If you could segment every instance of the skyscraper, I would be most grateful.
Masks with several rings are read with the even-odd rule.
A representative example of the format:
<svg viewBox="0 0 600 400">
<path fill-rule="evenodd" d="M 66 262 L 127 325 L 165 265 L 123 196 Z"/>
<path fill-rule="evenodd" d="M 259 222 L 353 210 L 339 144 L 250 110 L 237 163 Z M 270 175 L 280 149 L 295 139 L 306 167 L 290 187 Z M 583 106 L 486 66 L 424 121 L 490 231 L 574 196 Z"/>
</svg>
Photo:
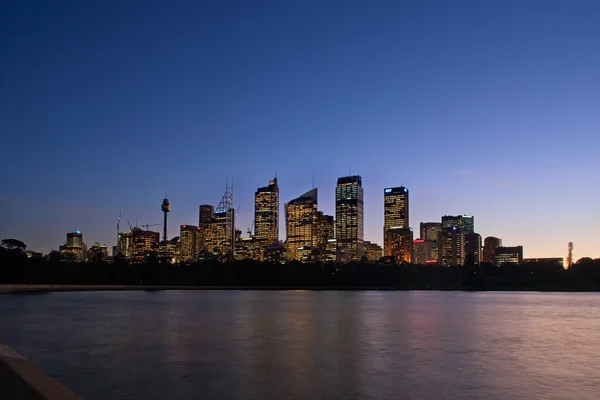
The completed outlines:
<svg viewBox="0 0 600 400">
<path fill-rule="evenodd" d="M 340 249 L 338 262 L 359 261 L 363 255 L 364 227 L 364 195 L 362 185 L 362 180 L 360 176 L 350 176 L 338 178 L 336 190 L 336 228 L 337 244 Z"/>
<path fill-rule="evenodd" d="M 316 238 L 316 225 L 318 197 L 318 189 L 315 188 L 292 200 L 285 205 L 286 227 L 286 233 L 287 237 L 286 242 L 288 258 L 292 260 L 305 262 L 311 259 L 314 245 Z"/>
<path fill-rule="evenodd" d="M 444 267 L 463 265 L 464 261 L 464 233 L 458 228 L 454 226 L 448 229 L 443 229 L 438 236 L 438 248 L 439 264 Z"/>
<path fill-rule="evenodd" d="M 481 235 L 477 233 L 468 233 L 464 235 L 465 244 L 464 242 L 464 248 L 465 264 L 481 264 L 481 249 L 482 251 Z"/>
<path fill-rule="evenodd" d="M 497 248 L 502 246 L 502 239 L 495 237 L 486 237 L 484 241 L 483 252 L 483 262 L 491 264 L 495 264 L 495 252 Z"/>
<path fill-rule="evenodd" d="M 72 262 L 81 262 L 85 261 L 87 247 L 83 241 L 83 234 L 79 231 L 68 233 L 67 232 L 65 245 L 59 247 L 60 256 L 62 260 Z"/>
<path fill-rule="evenodd" d="M 457 216 L 442 216 L 442 230 L 448 230 L 454 228 L 458 229 L 465 234 L 470 233 L 474 233 L 474 216 L 461 215 Z"/>
<path fill-rule="evenodd" d="M 423 265 L 427 264 L 427 261 L 433 261 L 432 254 L 432 245 L 434 242 L 430 240 L 420 239 L 416 239 L 413 241 L 412 264 L 419 264 Z"/>
<path fill-rule="evenodd" d="M 387 232 L 392 228 L 409 228 L 409 193 L 407 188 L 400 186 L 402 187 L 388 188 L 384 188 L 384 248 L 388 249 L 390 248 L 387 244 L 388 237 Z M 387 256 L 391 256 L 391 254 L 386 254 Z"/>
<path fill-rule="evenodd" d="M 409 228 L 392 227 L 387 231 L 386 246 L 386 253 L 388 257 L 394 257 L 396 263 L 412 263 L 413 231 Z"/>
<path fill-rule="evenodd" d="M 421 222 L 420 225 L 420 238 L 429 243 L 419 246 L 425 246 L 429 250 L 426 256 L 428 261 L 432 261 L 439 262 L 438 245 L 438 236 L 442 228 L 442 224 L 439 222 Z"/>
<path fill-rule="evenodd" d="M 200 228 L 192 225 L 180 225 L 180 262 L 196 262 L 198 259 L 200 248 L 200 240 L 201 235 Z"/>
<path fill-rule="evenodd" d="M 254 228 L 255 232 L 254 237 L 257 239 L 264 240 L 269 244 L 273 244 L 279 240 L 279 190 L 277 182 L 277 177 L 270 181 L 268 186 L 262 188 L 258 188 L 255 194 L 255 211 Z"/>
</svg>

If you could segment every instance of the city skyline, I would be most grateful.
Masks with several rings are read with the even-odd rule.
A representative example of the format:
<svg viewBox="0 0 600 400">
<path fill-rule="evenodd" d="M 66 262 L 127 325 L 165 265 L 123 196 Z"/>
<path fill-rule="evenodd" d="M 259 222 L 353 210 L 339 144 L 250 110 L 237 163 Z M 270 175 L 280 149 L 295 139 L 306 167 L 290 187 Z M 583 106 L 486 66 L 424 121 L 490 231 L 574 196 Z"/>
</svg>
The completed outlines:
<svg viewBox="0 0 600 400">
<path fill-rule="evenodd" d="M 275 236 L 264 237 L 265 229 L 256 230 L 256 221 L 268 216 L 267 224 L 273 217 L 278 220 L 279 208 L 283 207 L 283 236 L 278 236 L 279 242 L 286 244 L 289 229 L 299 245 L 317 249 L 321 238 L 318 232 L 325 216 L 335 225 L 335 234 L 326 235 L 322 245 L 327 244 L 327 238 L 336 239 L 338 249 L 337 262 L 359 261 L 360 257 L 349 257 L 343 254 L 349 251 L 345 248 L 340 259 L 339 249 L 347 246 L 338 241 L 337 232 L 344 224 L 331 216 L 325 214 L 318 204 L 318 188 L 315 187 L 302 195 L 280 205 L 278 179 L 270 179 L 267 187 L 258 187 L 254 195 L 254 221 L 246 232 L 238 224 L 236 212 L 241 206 L 233 203 L 234 188 L 233 183 L 225 185 L 225 192 L 217 207 L 205 204 L 199 206 L 197 220 L 201 223 L 197 226 L 185 224 L 177 226 L 178 234 L 168 236 L 168 240 L 180 237 L 183 261 L 191 261 L 199 256 L 201 250 L 218 255 L 225 255 L 224 249 L 217 251 L 216 247 L 230 247 L 232 242 L 220 243 L 223 233 L 216 232 L 222 229 L 226 236 L 239 232 L 241 236 L 235 242 L 236 249 L 240 239 L 256 239 L 260 240 L 254 246 L 264 247 L 272 243 Z M 403 186 L 383 189 L 382 211 L 384 218 L 382 241 L 358 240 L 364 247 L 356 250 L 357 254 L 367 253 L 366 245 L 371 243 L 382 248 L 382 257 L 391 256 L 409 263 L 414 260 L 413 241 L 421 243 L 423 239 L 435 248 L 442 249 L 444 240 L 459 241 L 447 249 L 453 252 L 460 248 L 460 253 L 448 255 L 449 259 L 466 261 L 468 256 L 473 256 L 476 263 L 484 261 L 485 248 L 483 239 L 497 239 L 491 235 L 475 233 L 474 215 L 441 215 L 437 221 L 421 221 L 413 234 L 413 227 L 409 225 L 410 213 L 409 189 Z M 362 211 L 362 176 L 353 175 L 338 177 L 335 192 L 337 205 L 336 212 L 348 221 L 347 215 L 355 217 L 346 228 L 354 229 L 354 233 L 345 235 L 349 237 L 357 236 L 356 229 L 360 230 Z M 288 205 L 293 204 L 304 204 L 305 200 L 310 200 L 310 204 L 306 210 L 300 212 L 291 225 L 288 216 Z M 146 227 L 146 230 L 138 229 L 149 234 L 160 234 L 149 229 L 153 226 L 165 226 L 162 224 L 133 224 L 126 218 L 130 230 L 119 230 L 120 239 L 124 234 L 132 234 L 131 228 Z M 435 256 L 437 249 L 424 252 L 427 262 L 436 260 L 443 266 L 455 265 L 455 261 L 443 261 L 447 256 Z M 194 244 L 193 251 L 188 249 L 187 254 L 195 254 L 186 258 L 184 248 L 190 248 L 184 242 L 183 230 L 197 232 L 190 239 Z M 308 254 L 315 257 L 315 253 L 310 251 L 299 257 L 293 250 L 289 255 L 292 260 L 304 261 L 309 260 Z M 353 204 L 353 212 L 344 211 L 340 214 L 339 205 L 348 208 L 348 201 Z M 67 233 L 67 245 L 71 234 L 81 237 L 84 233 L 77 230 Z M 161 212 L 163 212 L 165 203 L 170 204 L 166 197 L 162 199 Z M 385 241 L 393 237 L 394 243 L 388 248 Z M 215 242 L 206 248 L 202 247 L 205 239 L 207 244 Z M 554 257 L 527 257 L 531 259 L 542 258 L 548 259 Z M 361 210 L 356 214 L 357 200 Z M 120 223 L 122 213 L 120 211 L 117 223 Z M 502 238 L 500 240 L 496 246 L 502 246 Z M 121 248 L 121 241 L 115 245 Z M 439 241 L 434 238 L 441 234 Z M 102 243 L 94 239 L 96 245 Z M 295 223 L 300 231 L 296 232 Z M 409 246 L 402 250 L 398 250 L 404 246 Z M 111 247 L 111 243 L 103 243 Z M 244 254 L 247 250 L 241 249 Z"/>
<path fill-rule="evenodd" d="M 164 220 L 156 201 L 168 190 L 171 207 L 168 217 L 170 238 L 180 224 L 197 225 L 198 204 L 218 205 L 226 177 L 235 177 L 236 203 L 241 205 L 237 227 L 243 231 L 253 223 L 253 193 L 278 171 L 281 204 L 316 185 L 320 190 L 319 208 L 327 215 L 335 215 L 334 189 L 338 177 L 354 173 L 364 177 L 364 239 L 382 244 L 382 188 L 403 185 L 411 190 L 411 222 L 416 236 L 418 222 L 437 221 L 441 215 L 476 215 L 479 234 L 501 237 L 506 245 L 524 245 L 527 257 L 565 257 L 567 243 L 573 241 L 575 257 L 600 257 L 598 225 L 600 218 L 600 161 L 595 153 L 599 147 L 600 57 L 595 50 L 600 27 L 595 17 L 600 13 L 600 3 L 579 1 L 567 7 L 559 2 L 457 2 L 352 4 L 314 1 L 249 4 L 235 0 L 227 3 L 189 3 L 178 7 L 150 0 L 144 8 L 112 2 L 30 6 L 19 1 L 7 5 L 0 18 L 4 30 L 0 82 L 0 124 L 7 151 L 0 164 L 5 173 L 0 201 L 0 237 L 23 239 L 34 250 L 46 252 L 64 242 L 64 233 L 80 230 L 91 240 L 113 244 L 119 209 L 131 223 L 156 224 Z M 284 210 L 280 207 L 280 238 Z"/>
</svg>

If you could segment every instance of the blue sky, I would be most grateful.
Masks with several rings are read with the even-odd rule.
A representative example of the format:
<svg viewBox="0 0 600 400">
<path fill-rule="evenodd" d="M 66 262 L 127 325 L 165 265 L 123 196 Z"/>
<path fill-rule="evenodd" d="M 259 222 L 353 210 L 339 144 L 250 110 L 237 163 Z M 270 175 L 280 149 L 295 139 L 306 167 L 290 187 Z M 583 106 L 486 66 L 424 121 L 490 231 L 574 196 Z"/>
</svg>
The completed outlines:
<svg viewBox="0 0 600 400">
<path fill-rule="evenodd" d="M 12 2 L 0 14 L 0 130 L 3 142 L 0 205 L 0 238 L 16 237 L 43 253 L 62 244 L 68 231 L 81 230 L 87 243 L 114 244 L 117 215 L 141 224 L 161 222 L 160 203 L 166 189 L 171 203 L 169 236 L 177 236 L 179 224 L 198 222 L 198 204 L 217 204 L 224 191 L 226 177 L 234 177 L 236 207 L 240 206 L 238 228 L 245 232 L 253 217 L 253 195 L 278 171 L 282 204 L 311 188 L 314 172 L 321 210 L 334 215 L 334 188 L 338 176 L 361 174 L 365 191 L 365 239 L 382 243 L 383 187 L 406 185 L 411 192 L 410 221 L 416 233 L 420 221 L 438 221 L 445 214 L 474 214 L 476 230 L 483 236 L 502 236 L 505 245 L 524 245 L 525 257 L 566 256 L 567 241 L 575 242 L 575 257 L 599 257 L 600 182 L 600 23 L 600 3 L 593 1 L 233 1 L 223 2 L 180 1 Z M 284 240 L 283 217 L 280 235 Z"/>
</svg>

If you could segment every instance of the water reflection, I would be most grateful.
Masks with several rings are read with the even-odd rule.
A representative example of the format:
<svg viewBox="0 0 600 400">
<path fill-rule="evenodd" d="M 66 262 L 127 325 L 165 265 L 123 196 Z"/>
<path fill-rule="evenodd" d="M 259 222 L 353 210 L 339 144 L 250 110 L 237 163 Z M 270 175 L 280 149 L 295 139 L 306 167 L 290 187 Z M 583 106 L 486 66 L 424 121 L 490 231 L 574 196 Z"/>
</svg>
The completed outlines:
<svg viewBox="0 0 600 400">
<path fill-rule="evenodd" d="M 176 291 L 154 292 L 61 293 L 30 296 L 4 296 L 0 298 L 0 337 L 87 399 L 312 399 L 529 399 L 533 398 L 596 399 L 600 391 L 599 362 L 600 294 L 576 294 L 421 292 L 372 292 Z"/>
</svg>

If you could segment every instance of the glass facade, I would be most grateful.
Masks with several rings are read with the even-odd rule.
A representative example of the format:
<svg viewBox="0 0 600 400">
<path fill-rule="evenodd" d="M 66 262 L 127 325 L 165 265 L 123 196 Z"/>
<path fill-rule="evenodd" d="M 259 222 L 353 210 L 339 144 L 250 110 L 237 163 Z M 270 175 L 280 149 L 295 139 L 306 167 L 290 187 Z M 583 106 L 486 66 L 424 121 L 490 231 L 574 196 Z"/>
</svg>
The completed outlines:
<svg viewBox="0 0 600 400">
<path fill-rule="evenodd" d="M 276 243 L 279 239 L 279 191 L 277 178 L 273 178 L 267 187 L 257 189 L 255 196 L 254 238 L 261 240 L 265 240 L 269 244 Z"/>
<path fill-rule="evenodd" d="M 338 178 L 336 190 L 336 235 L 337 243 L 340 248 L 340 258 L 337 262 L 359 261 L 364 253 L 363 245 L 364 237 L 364 195 L 362 185 L 362 180 L 360 176 L 349 176 L 349 177 Z"/>
<path fill-rule="evenodd" d="M 389 188 L 384 188 L 384 248 L 386 248 L 386 256 L 393 256 L 387 252 L 392 248 L 387 245 L 388 236 L 387 233 L 391 228 L 409 228 L 409 190 L 402 186 L 401 187 Z"/>
<path fill-rule="evenodd" d="M 285 205 L 286 225 L 286 233 L 287 237 L 286 242 L 288 259 L 294 261 L 301 261 L 306 262 L 311 258 L 312 250 L 317 239 L 316 230 L 317 215 L 318 189 L 314 189 L 305 193 L 301 196 L 289 202 Z"/>
</svg>

